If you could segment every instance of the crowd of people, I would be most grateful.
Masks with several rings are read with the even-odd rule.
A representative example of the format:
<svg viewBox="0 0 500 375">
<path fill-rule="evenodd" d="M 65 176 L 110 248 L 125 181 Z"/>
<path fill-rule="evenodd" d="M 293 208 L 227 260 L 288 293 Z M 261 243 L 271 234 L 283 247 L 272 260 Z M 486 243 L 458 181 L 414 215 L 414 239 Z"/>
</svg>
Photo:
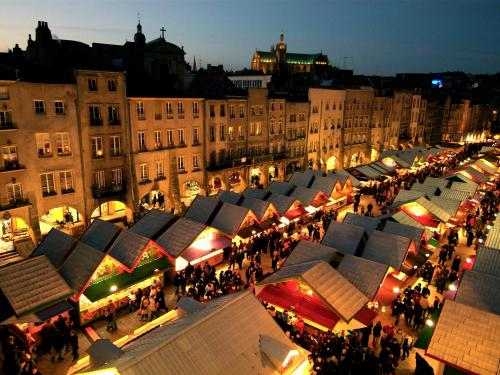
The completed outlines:
<svg viewBox="0 0 500 375">
<path fill-rule="evenodd" d="M 78 336 L 70 320 L 66 317 L 59 315 L 56 319 L 47 321 L 41 329 L 40 334 L 41 340 L 37 346 L 35 340 L 27 331 L 13 330 L 11 326 L 0 326 L 0 339 L 2 343 L 3 360 L 2 369 L 2 374 L 9 375 L 40 375 L 41 373 L 37 365 L 37 359 L 44 355 L 48 355 L 52 362 L 62 361 L 66 355 L 70 354 L 74 363 L 79 357 L 79 345 Z"/>
<path fill-rule="evenodd" d="M 330 332 L 313 332 L 305 327 L 304 321 L 290 312 L 286 311 L 281 312 L 276 310 L 273 306 L 264 303 L 270 314 L 290 339 L 310 352 L 309 359 L 311 372 L 317 375 L 330 374 L 394 374 L 399 362 L 408 358 L 413 345 L 414 339 L 410 331 L 404 333 L 402 329 L 396 329 L 393 324 L 383 325 L 379 320 L 375 325 L 371 324 L 363 329 L 338 333 Z"/>
</svg>

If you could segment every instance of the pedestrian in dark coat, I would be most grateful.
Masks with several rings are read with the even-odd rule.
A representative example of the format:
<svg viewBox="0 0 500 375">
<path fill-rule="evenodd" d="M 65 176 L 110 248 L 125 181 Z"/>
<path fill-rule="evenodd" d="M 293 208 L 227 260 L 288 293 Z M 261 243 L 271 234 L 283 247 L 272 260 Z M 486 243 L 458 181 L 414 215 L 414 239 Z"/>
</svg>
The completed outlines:
<svg viewBox="0 0 500 375">
<path fill-rule="evenodd" d="M 78 337 L 75 331 L 71 329 L 70 334 L 70 343 L 72 354 L 72 359 L 74 363 L 79 357 L 79 352 L 78 354 L 79 348 Z"/>
</svg>

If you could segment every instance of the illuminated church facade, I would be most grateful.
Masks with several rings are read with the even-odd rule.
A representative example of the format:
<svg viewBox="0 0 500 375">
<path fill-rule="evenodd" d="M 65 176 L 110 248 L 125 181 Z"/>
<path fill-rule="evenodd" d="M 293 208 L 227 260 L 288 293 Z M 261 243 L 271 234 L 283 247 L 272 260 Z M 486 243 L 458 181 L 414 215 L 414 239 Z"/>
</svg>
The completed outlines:
<svg viewBox="0 0 500 375">
<path fill-rule="evenodd" d="M 328 56 L 320 52 L 315 54 L 293 53 L 287 53 L 287 45 L 284 40 L 284 34 L 280 33 L 280 42 L 272 46 L 270 51 L 262 51 L 256 50 L 253 56 L 251 66 L 251 70 L 261 71 L 266 74 L 273 73 L 280 71 L 286 71 L 292 73 L 310 73 L 319 67 L 323 67 L 329 64 Z"/>
</svg>

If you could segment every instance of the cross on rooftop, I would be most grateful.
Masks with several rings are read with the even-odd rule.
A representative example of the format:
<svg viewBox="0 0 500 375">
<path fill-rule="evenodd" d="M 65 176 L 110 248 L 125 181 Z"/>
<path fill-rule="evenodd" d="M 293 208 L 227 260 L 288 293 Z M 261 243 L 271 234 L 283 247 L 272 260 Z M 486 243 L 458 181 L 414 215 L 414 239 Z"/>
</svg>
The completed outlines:
<svg viewBox="0 0 500 375">
<path fill-rule="evenodd" d="M 164 39 L 164 34 L 166 30 L 164 27 L 161 27 L 160 32 L 161 30 L 161 38 Z"/>
</svg>

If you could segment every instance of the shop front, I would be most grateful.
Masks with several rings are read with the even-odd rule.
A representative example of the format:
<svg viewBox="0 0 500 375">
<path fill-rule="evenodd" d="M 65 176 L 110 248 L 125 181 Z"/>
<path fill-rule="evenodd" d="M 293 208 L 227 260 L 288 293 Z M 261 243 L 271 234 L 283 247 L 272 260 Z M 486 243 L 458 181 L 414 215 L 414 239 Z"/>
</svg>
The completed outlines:
<svg viewBox="0 0 500 375">
<path fill-rule="evenodd" d="M 70 206 L 64 206 L 60 207 L 54 208 L 44 214 L 41 218 L 39 223 L 42 236 L 46 234 L 53 228 L 59 229 L 69 234 L 78 233 L 79 231 L 77 227 L 84 227 L 84 219 L 80 213 L 77 210 Z"/>
<path fill-rule="evenodd" d="M 8 212 L 6 210 L 0 218 L 0 253 L 3 253 L 15 250 L 15 244 L 19 242 L 30 241 L 32 242 L 32 236 L 30 227 L 26 223 L 21 217 L 13 216 Z"/>
<path fill-rule="evenodd" d="M 224 249 L 231 247 L 231 240 L 223 235 L 220 231 L 206 225 L 185 217 L 181 217 L 160 236 L 155 241 L 168 255 L 175 267 L 175 271 L 180 271 L 187 267 L 188 263 L 194 265 L 207 262 L 211 265 L 217 265 L 223 261 L 224 253 Z"/>
<path fill-rule="evenodd" d="M 172 267 L 172 263 L 162 251 L 157 246 L 151 245 L 145 249 L 137 265 L 129 272 L 126 267 L 111 256 L 107 255 L 95 271 L 77 301 L 80 323 L 83 326 L 88 324 L 104 315 L 104 308 L 109 305 L 110 300 L 118 308 L 128 305 L 129 296 L 133 290 L 145 288 L 152 285 L 154 280 L 163 277 L 164 272 Z"/>
<path fill-rule="evenodd" d="M 187 181 L 184 185 L 184 195 L 185 196 L 181 197 L 181 202 L 185 204 L 187 206 L 185 207 L 189 207 L 198 194 L 200 194 L 201 188 L 200 190 L 200 185 L 195 181 Z"/>
</svg>

